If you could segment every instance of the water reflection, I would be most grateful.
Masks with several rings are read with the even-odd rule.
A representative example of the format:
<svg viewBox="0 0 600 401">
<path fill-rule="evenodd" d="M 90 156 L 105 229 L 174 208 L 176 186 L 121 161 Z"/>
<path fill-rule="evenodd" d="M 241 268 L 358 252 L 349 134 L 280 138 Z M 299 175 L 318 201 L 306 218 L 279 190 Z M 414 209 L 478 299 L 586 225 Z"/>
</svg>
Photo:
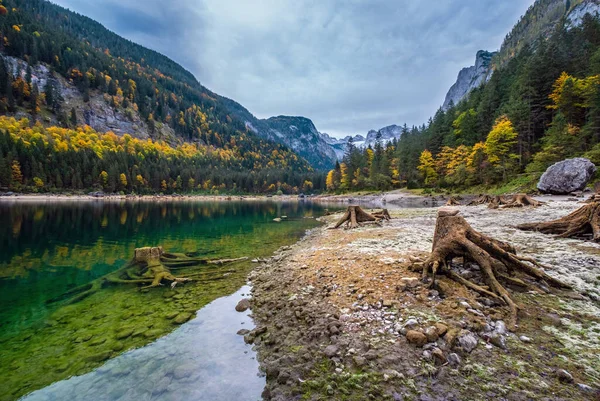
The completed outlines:
<svg viewBox="0 0 600 401">
<path fill-rule="evenodd" d="M 46 303 L 71 289 L 83 285 L 120 268 L 130 260 L 136 247 L 161 245 L 170 252 L 198 251 L 211 258 L 266 257 L 280 246 L 292 243 L 308 229 L 316 226 L 315 218 L 324 212 L 322 206 L 309 203 L 243 202 L 179 202 L 65 202 L 40 204 L 0 203 L 0 344 L 0 377 L 4 378 L 0 391 L 0 401 L 11 400 L 59 380 L 75 375 L 83 375 L 96 368 L 105 361 L 133 348 L 142 346 L 174 330 L 173 314 L 194 312 L 217 298 L 234 292 L 242 285 L 251 266 L 250 262 L 237 264 L 232 272 L 225 272 L 220 280 L 207 283 L 189 283 L 171 291 L 166 286 L 143 292 L 130 285 L 110 286 L 72 305 Z M 282 223 L 274 223 L 273 218 L 288 216 Z M 122 338 L 122 331 L 130 330 L 132 334 Z"/>
<path fill-rule="evenodd" d="M 259 400 L 264 386 L 264 377 L 257 376 L 258 363 L 250 346 L 245 344 L 242 336 L 235 334 L 241 328 L 252 329 L 252 320 L 244 313 L 238 313 L 234 309 L 242 294 L 249 291 L 249 287 L 244 287 L 232 295 L 214 301 L 199 311 L 197 317 L 170 334 L 145 347 L 123 354 L 90 373 L 65 380 L 33 393 L 23 399 L 27 401 L 82 401 L 95 400 L 99 401 L 176 400 L 202 401 Z"/>
</svg>

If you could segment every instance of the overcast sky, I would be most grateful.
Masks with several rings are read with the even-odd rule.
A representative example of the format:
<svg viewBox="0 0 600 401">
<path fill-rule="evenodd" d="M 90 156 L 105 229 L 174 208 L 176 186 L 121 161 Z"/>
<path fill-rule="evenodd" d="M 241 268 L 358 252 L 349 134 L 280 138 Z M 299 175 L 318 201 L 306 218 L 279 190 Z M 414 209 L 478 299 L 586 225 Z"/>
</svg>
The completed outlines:
<svg viewBox="0 0 600 401">
<path fill-rule="evenodd" d="M 192 72 L 202 84 L 218 94 L 235 99 L 260 119 L 278 115 L 293 115 L 311 118 L 319 131 L 339 136 L 362 133 L 392 124 L 422 124 L 438 109 L 461 68 L 473 65 L 477 50 L 497 50 L 504 37 L 534 0 L 442 0 L 430 1 L 408 0 L 166 0 L 53 0 L 58 4 L 95 19 L 122 36 L 167 55 Z"/>
</svg>

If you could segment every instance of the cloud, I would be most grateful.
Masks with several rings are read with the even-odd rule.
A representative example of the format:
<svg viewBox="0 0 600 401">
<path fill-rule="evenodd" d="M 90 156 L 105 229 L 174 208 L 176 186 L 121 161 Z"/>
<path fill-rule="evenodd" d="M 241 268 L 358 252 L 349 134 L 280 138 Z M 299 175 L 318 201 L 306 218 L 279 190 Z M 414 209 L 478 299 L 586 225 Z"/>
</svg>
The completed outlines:
<svg viewBox="0 0 600 401">
<path fill-rule="evenodd" d="M 60 4 L 93 18 L 125 37 L 169 56 L 194 73 L 200 82 L 212 90 L 239 102 L 260 118 L 278 115 L 302 115 L 312 119 L 319 130 L 339 136 L 364 132 L 391 124 L 422 124 L 436 111 L 461 68 L 473 64 L 476 51 L 481 49 L 496 50 L 504 37 L 534 0 L 444 0 L 433 2 L 402 0 L 329 0 L 257 0 L 253 1 L 233 0 L 147 0 L 142 3 L 136 0 L 57 0 Z"/>
</svg>

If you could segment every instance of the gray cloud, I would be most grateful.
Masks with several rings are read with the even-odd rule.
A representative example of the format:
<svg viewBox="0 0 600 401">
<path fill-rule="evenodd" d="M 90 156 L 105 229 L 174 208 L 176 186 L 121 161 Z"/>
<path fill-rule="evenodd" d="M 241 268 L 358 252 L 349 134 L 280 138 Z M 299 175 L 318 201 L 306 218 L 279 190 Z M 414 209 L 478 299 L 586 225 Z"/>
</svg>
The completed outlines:
<svg viewBox="0 0 600 401">
<path fill-rule="evenodd" d="M 339 136 L 364 132 L 391 124 L 422 124 L 436 111 L 461 68 L 472 64 L 478 49 L 496 50 L 504 37 L 534 0 L 443 0 L 432 2 L 409 0 L 320 0 L 173 0 L 169 2 L 162 0 L 95 0 L 55 0 L 59 4 L 97 20 L 121 35 L 169 56 L 194 73 L 201 83 L 217 93 L 235 99 L 260 118 L 279 114 L 311 117 L 319 130 Z"/>
</svg>

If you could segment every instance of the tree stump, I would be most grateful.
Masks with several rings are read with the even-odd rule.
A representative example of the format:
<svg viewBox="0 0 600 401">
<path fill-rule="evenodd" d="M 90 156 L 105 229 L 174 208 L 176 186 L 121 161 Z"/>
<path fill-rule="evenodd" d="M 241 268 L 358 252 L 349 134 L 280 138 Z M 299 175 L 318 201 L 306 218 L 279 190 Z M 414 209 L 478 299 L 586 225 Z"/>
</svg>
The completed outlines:
<svg viewBox="0 0 600 401">
<path fill-rule="evenodd" d="M 489 195 L 480 195 L 467 204 L 467 206 L 476 206 L 484 204 L 487 204 L 493 201 L 493 197 Z"/>
<path fill-rule="evenodd" d="M 71 290 L 64 294 L 47 302 L 52 303 L 68 299 L 70 303 L 75 303 L 97 292 L 108 285 L 125 284 L 141 285 L 142 289 L 161 286 L 166 282 L 173 288 L 178 284 L 190 281 L 211 281 L 223 278 L 223 271 L 209 270 L 198 272 L 193 271 L 208 265 L 222 265 L 247 260 L 247 257 L 228 259 L 207 259 L 194 252 L 184 254 L 178 253 L 165 253 L 162 247 L 144 247 L 135 249 L 132 262 L 121 268 L 84 285 Z M 190 272 L 184 276 L 177 276 L 172 272 L 180 269 L 185 269 Z"/>
<path fill-rule="evenodd" d="M 348 206 L 347 210 L 340 220 L 330 229 L 337 229 L 345 223 L 347 227 L 351 229 L 359 227 L 361 223 L 373 222 L 377 222 L 383 219 L 389 220 L 390 218 L 389 214 L 386 209 L 380 212 L 374 214 L 370 214 L 366 212 L 359 206 Z"/>
<path fill-rule="evenodd" d="M 594 200 L 571 213 L 565 217 L 547 222 L 527 223 L 518 225 L 516 228 L 527 231 L 537 231 L 546 234 L 557 234 L 559 238 L 568 238 L 585 239 L 589 238 L 596 242 L 600 242 L 600 201 Z"/>
<path fill-rule="evenodd" d="M 422 271 L 423 281 L 428 281 L 430 273 L 432 278 L 430 286 L 435 286 L 436 273 L 445 273 L 447 277 L 473 290 L 508 306 L 511 313 L 510 326 L 513 330 L 517 321 L 517 312 L 518 308 L 509 293 L 499 280 L 511 283 L 522 281 L 512 277 L 517 272 L 521 272 L 537 280 L 546 282 L 555 287 L 562 288 L 570 287 L 545 273 L 534 259 L 517 255 L 513 245 L 491 238 L 478 232 L 471 227 L 463 217 L 458 215 L 459 211 L 441 209 L 438 213 L 431 255 L 425 261 L 413 263 L 413 269 Z M 479 265 L 482 275 L 487 287 L 480 286 L 469 280 L 452 270 L 452 259 L 461 257 L 474 262 Z"/>
<path fill-rule="evenodd" d="M 527 194 L 522 193 L 513 195 L 511 199 L 505 200 L 505 204 L 501 207 L 505 208 L 522 207 L 528 206 L 537 207 L 541 206 L 545 204 L 544 202 L 538 201 L 527 195 Z"/>
<path fill-rule="evenodd" d="M 448 200 L 445 205 L 448 206 L 459 206 L 460 204 L 459 200 L 456 198 L 451 196 Z"/>
</svg>

